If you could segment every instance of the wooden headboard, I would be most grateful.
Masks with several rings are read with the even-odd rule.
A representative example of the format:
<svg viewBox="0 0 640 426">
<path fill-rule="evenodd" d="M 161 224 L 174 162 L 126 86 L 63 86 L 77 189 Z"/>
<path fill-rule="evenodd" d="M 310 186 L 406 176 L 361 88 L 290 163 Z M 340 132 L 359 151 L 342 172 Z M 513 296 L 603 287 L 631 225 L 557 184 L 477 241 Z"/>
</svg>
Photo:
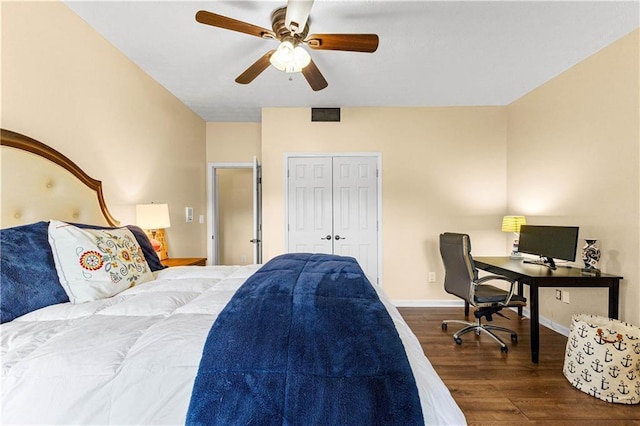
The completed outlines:
<svg viewBox="0 0 640 426">
<path fill-rule="evenodd" d="M 1 204 L 0 227 L 5 228 L 45 220 L 55 219 L 70 222 L 116 226 L 120 224 L 109 212 L 104 201 L 101 181 L 91 178 L 71 160 L 64 155 L 43 143 L 21 134 L 1 128 L 1 151 L 0 155 L 1 167 Z"/>
</svg>

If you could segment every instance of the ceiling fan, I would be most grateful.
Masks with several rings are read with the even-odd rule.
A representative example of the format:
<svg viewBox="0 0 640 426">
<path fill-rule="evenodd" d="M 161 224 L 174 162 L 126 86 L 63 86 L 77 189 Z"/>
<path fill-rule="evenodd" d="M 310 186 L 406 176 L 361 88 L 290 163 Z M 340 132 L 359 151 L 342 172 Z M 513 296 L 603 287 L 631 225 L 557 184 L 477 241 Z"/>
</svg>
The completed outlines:
<svg viewBox="0 0 640 426">
<path fill-rule="evenodd" d="M 247 84 L 251 82 L 271 64 L 278 69 L 289 73 L 294 72 L 301 72 L 313 90 L 317 91 L 327 88 L 328 84 L 320 71 L 302 45 L 306 45 L 312 49 L 319 50 L 334 50 L 373 53 L 377 50 L 379 39 L 376 34 L 316 34 L 308 35 L 309 29 L 309 15 L 314 0 L 288 0 L 287 6 L 276 9 L 271 15 L 272 30 L 210 12 L 201 10 L 196 13 L 196 21 L 200 23 L 243 33 L 262 38 L 275 40 L 280 42 L 278 47 L 269 51 L 238 76 L 235 81 L 241 84 Z"/>
</svg>

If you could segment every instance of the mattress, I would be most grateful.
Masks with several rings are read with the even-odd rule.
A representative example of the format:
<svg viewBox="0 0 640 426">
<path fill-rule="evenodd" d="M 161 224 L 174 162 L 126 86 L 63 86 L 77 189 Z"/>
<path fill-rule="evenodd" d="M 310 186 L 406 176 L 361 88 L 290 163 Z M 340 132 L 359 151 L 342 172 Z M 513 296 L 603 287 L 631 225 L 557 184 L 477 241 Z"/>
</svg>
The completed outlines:
<svg viewBox="0 0 640 426">
<path fill-rule="evenodd" d="M 155 280 L 131 288 L 111 298 L 78 304 L 63 303 L 42 308 L 1 325 L 2 389 L 2 424 L 183 424 L 205 341 L 215 319 L 245 280 L 257 270 L 259 265 L 241 266 L 176 267 L 157 271 Z M 464 424 L 466 419 L 424 354 L 420 344 L 382 289 L 374 285 L 380 299 L 387 309 L 401 338 L 415 378 L 426 424 Z"/>
</svg>

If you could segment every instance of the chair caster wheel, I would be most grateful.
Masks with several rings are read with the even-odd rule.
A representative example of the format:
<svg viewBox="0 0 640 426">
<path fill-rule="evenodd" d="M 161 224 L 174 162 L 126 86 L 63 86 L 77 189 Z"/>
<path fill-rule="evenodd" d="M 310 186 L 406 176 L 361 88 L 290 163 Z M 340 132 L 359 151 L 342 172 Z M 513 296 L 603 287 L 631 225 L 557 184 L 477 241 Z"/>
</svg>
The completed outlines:
<svg viewBox="0 0 640 426">
<path fill-rule="evenodd" d="M 518 342 L 518 338 L 517 334 L 513 333 L 512 335 L 511 333 L 511 340 L 513 343 L 517 343 Z"/>
<path fill-rule="evenodd" d="M 448 330 L 447 329 L 447 324 L 443 322 L 441 325 L 441 329 L 444 331 Z"/>
<path fill-rule="evenodd" d="M 508 351 L 508 347 L 506 346 L 502 347 L 501 348 L 501 352 L 503 353 L 507 353 Z"/>
<path fill-rule="evenodd" d="M 454 337 L 454 342 L 455 340 L 456 344 L 461 345 L 462 341 L 460 337 Z"/>
</svg>

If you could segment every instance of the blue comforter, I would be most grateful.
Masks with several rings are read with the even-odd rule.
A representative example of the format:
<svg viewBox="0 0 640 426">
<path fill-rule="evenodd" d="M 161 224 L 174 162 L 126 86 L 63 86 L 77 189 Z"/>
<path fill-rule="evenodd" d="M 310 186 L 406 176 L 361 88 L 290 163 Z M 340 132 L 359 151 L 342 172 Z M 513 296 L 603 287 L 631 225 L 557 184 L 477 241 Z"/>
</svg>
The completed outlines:
<svg viewBox="0 0 640 426">
<path fill-rule="evenodd" d="M 273 259 L 265 265 L 240 288 L 212 326 L 205 345 L 186 420 L 187 424 L 246 425 L 398 425 L 424 424 L 416 385 L 403 346 L 392 320 L 356 261 L 352 258 L 317 254 L 286 254 Z"/>
</svg>

